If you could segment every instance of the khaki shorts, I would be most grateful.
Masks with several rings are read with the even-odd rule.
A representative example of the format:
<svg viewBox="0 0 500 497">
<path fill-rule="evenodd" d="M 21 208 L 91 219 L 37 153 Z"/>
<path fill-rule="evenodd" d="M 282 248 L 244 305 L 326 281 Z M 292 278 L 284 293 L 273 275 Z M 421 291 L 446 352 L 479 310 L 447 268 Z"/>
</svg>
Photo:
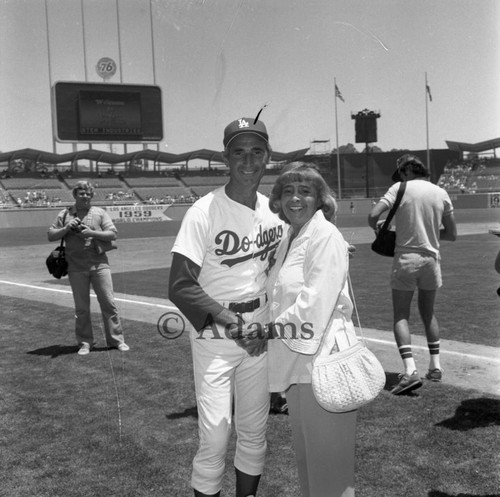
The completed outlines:
<svg viewBox="0 0 500 497">
<path fill-rule="evenodd" d="M 417 288 L 424 290 L 435 290 L 442 286 L 442 281 L 440 263 L 434 256 L 417 253 L 402 253 L 394 255 L 391 277 L 391 288 L 395 290 L 409 291 L 413 291 Z"/>
</svg>

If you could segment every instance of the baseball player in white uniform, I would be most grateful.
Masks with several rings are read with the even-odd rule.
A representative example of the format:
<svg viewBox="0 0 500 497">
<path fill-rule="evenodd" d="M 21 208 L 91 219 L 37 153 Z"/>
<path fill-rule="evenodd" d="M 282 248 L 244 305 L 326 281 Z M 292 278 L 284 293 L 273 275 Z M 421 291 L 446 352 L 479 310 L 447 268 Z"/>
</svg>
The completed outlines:
<svg viewBox="0 0 500 497">
<path fill-rule="evenodd" d="M 198 200 L 186 213 L 174 245 L 169 285 L 169 297 L 195 328 L 191 335 L 194 375 L 199 423 L 199 447 L 193 462 L 191 484 L 197 497 L 219 496 L 225 469 L 225 459 L 231 430 L 233 400 L 235 426 L 237 438 L 234 462 L 236 473 L 236 497 L 255 496 L 263 468 L 266 446 L 265 430 L 269 411 L 265 342 L 265 338 L 248 338 L 246 333 L 261 330 L 268 316 L 265 286 L 270 257 L 283 235 L 283 222 L 269 210 L 268 199 L 256 191 L 271 155 L 267 131 L 264 124 L 256 119 L 243 118 L 230 123 L 224 130 L 224 159 L 230 174 L 228 183 Z M 230 329 L 239 331 L 239 340 L 231 338 Z"/>
</svg>

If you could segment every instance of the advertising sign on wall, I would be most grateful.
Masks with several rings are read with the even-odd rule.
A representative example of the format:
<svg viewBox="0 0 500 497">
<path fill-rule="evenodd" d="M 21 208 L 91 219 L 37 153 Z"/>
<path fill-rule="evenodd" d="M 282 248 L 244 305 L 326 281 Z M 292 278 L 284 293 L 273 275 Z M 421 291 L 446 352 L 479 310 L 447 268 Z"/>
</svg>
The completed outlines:
<svg viewBox="0 0 500 497">
<path fill-rule="evenodd" d="M 490 208 L 500 208 L 500 193 L 489 193 L 488 195 L 489 197 L 488 201 L 489 200 L 488 204 Z"/>
<path fill-rule="evenodd" d="M 167 214 L 169 206 L 167 205 L 126 205 L 122 206 L 110 206 L 104 207 L 114 223 L 126 223 L 149 222 L 155 222 L 170 221 L 171 219 Z"/>
</svg>

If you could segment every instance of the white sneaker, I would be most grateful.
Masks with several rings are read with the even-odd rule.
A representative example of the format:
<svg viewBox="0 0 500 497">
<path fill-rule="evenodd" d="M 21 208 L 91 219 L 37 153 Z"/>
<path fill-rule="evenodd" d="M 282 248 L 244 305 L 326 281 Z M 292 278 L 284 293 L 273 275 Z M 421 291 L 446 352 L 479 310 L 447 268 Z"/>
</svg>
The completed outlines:
<svg viewBox="0 0 500 497">
<path fill-rule="evenodd" d="M 84 342 L 81 345 L 80 349 L 78 351 L 78 355 L 88 355 L 90 351 L 90 346 L 88 343 Z"/>
<path fill-rule="evenodd" d="M 130 349 L 130 347 L 125 343 L 120 343 L 119 345 L 118 343 L 117 349 L 122 352 L 129 351 Z"/>
</svg>

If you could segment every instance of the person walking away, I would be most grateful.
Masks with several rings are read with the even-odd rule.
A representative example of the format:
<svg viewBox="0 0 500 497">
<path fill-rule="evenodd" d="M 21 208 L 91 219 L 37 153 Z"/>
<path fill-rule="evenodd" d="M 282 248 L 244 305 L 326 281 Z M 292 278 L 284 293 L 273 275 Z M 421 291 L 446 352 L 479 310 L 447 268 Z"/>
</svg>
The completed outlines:
<svg viewBox="0 0 500 497">
<path fill-rule="evenodd" d="M 390 391 L 396 395 L 405 394 L 422 386 L 422 382 L 413 357 L 409 325 L 410 309 L 414 292 L 418 288 L 418 310 L 424 326 L 430 356 L 428 372 L 425 376 L 428 380 L 438 382 L 442 379 L 443 371 L 440 361 L 440 331 L 434 308 L 437 291 L 442 285 L 440 261 L 440 240 L 456 241 L 457 231 L 452 203 L 446 191 L 429 181 L 429 171 L 416 156 L 405 154 L 397 160 L 397 168 L 392 178 L 395 183 L 372 209 L 368 217 L 368 223 L 374 230 L 378 229 L 380 216 L 394 205 L 401 180 L 406 182 L 406 189 L 400 205 L 395 214 L 396 234 L 396 247 L 392 265 L 391 280 L 395 340 L 404 366 L 404 372 L 400 377 L 400 382 Z"/>
<path fill-rule="evenodd" d="M 108 214 L 103 209 L 90 205 L 95 191 L 89 181 L 78 181 L 71 191 L 76 203 L 67 209 L 60 211 L 48 231 L 48 241 L 65 239 L 65 252 L 68 265 L 68 276 L 75 304 L 75 334 L 79 348 L 78 355 L 88 355 L 95 343 L 91 319 L 90 298 L 90 285 L 97 296 L 102 315 L 107 346 L 124 352 L 129 350 L 129 346 L 125 343 L 121 324 L 114 298 L 111 271 L 106 251 L 111 248 L 111 242 L 117 239 L 117 230 Z"/>
<path fill-rule="evenodd" d="M 191 343 L 199 429 L 199 446 L 193 461 L 191 483 L 196 497 L 220 496 L 225 467 L 225 461 L 232 423 L 234 402 L 234 423 L 237 437 L 234 464 L 236 475 L 236 497 L 255 496 L 263 469 L 266 449 L 266 427 L 269 410 L 269 394 L 267 388 L 267 357 L 265 337 L 251 337 L 248 328 L 267 321 L 268 307 L 265 291 L 270 254 L 276 249 L 283 234 L 282 221 L 269 210 L 268 199 L 257 191 L 272 153 L 265 124 L 253 118 L 241 118 L 230 123 L 224 130 L 224 161 L 229 169 L 229 182 L 196 201 L 184 217 L 172 250 L 173 255 L 169 283 L 169 298 L 192 324 Z M 239 335 L 236 340 L 230 334 L 236 327 Z"/>
</svg>

